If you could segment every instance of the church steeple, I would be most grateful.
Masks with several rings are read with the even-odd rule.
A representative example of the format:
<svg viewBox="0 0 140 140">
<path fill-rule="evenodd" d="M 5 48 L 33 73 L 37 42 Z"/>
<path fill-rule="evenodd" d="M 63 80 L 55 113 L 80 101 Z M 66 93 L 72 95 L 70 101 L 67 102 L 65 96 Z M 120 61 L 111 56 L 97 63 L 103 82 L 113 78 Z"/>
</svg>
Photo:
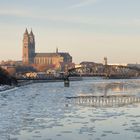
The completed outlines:
<svg viewBox="0 0 140 140">
<path fill-rule="evenodd" d="M 26 28 L 23 38 L 23 63 L 26 64 L 32 64 L 34 62 L 35 48 L 35 40 L 32 30 L 31 31 L 29 34 L 27 29 L 28 28 Z"/>
<path fill-rule="evenodd" d="M 28 35 L 28 32 L 27 27 L 24 34 Z"/>
<path fill-rule="evenodd" d="M 31 36 L 35 36 L 34 35 L 32 31 L 32 28 L 30 34 Z"/>
<path fill-rule="evenodd" d="M 31 46 L 30 47 L 35 49 L 35 37 L 32 31 L 32 28 L 29 35 L 30 41 Z"/>
</svg>

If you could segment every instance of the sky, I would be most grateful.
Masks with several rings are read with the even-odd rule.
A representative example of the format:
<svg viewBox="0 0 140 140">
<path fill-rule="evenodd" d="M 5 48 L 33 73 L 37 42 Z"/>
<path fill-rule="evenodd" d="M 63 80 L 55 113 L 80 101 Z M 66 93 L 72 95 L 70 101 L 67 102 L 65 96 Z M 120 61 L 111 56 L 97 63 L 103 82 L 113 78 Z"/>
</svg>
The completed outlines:
<svg viewBox="0 0 140 140">
<path fill-rule="evenodd" d="M 140 0 L 0 0 L 0 60 L 22 60 L 22 46 L 23 34 L 27 27 L 29 31 L 32 29 L 35 35 L 36 47 L 36 52 L 55 52 L 57 46 L 59 49 L 59 51 L 68 52 L 73 56 L 73 60 L 75 63 L 79 63 L 83 61 L 103 62 L 103 58 L 107 57 L 109 63 L 140 63 Z"/>
</svg>

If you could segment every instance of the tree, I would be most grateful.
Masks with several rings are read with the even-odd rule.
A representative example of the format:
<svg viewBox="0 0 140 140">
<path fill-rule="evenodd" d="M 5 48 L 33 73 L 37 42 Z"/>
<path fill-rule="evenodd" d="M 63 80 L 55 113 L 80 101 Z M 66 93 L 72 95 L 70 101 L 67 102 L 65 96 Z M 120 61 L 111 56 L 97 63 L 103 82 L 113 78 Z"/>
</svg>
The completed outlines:
<svg viewBox="0 0 140 140">
<path fill-rule="evenodd" d="M 0 85 L 17 85 L 18 83 L 15 77 L 11 76 L 8 72 L 0 67 Z"/>
</svg>

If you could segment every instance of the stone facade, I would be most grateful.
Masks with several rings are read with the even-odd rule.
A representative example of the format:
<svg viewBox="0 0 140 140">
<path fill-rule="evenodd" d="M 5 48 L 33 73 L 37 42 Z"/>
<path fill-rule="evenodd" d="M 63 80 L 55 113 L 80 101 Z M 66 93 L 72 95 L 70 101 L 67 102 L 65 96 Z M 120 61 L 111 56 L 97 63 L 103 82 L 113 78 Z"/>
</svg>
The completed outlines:
<svg viewBox="0 0 140 140">
<path fill-rule="evenodd" d="M 56 68 L 60 68 L 60 63 L 63 62 L 63 57 L 62 57 L 59 55 L 55 53 L 35 53 L 34 62 L 34 64 L 39 65 L 54 66 Z"/>
<path fill-rule="evenodd" d="M 26 30 L 23 37 L 23 63 L 26 64 L 30 64 L 34 63 L 35 49 L 35 39 L 32 31 L 31 30 L 30 35 L 27 30 L 26 28 Z"/>
<path fill-rule="evenodd" d="M 35 53 L 35 37 L 32 31 L 32 29 L 30 33 L 29 34 L 27 28 L 23 36 L 23 56 L 22 58 L 23 64 L 28 64 L 45 65 L 55 65 L 56 68 L 59 68 L 61 63 L 63 62 L 70 63 L 72 62 L 72 58 L 69 53 L 62 52 L 58 52 L 58 48 L 56 49 L 56 53 Z"/>
</svg>

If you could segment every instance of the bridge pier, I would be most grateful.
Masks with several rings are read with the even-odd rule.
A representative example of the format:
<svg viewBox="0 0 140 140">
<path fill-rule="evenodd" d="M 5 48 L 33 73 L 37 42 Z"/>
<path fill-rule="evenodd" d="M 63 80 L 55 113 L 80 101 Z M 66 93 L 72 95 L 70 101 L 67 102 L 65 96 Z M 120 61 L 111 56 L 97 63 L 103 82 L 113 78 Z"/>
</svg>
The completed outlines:
<svg viewBox="0 0 140 140">
<path fill-rule="evenodd" d="M 65 78 L 64 79 L 64 87 L 69 87 L 70 86 L 70 82 L 68 77 L 67 77 Z"/>
</svg>

